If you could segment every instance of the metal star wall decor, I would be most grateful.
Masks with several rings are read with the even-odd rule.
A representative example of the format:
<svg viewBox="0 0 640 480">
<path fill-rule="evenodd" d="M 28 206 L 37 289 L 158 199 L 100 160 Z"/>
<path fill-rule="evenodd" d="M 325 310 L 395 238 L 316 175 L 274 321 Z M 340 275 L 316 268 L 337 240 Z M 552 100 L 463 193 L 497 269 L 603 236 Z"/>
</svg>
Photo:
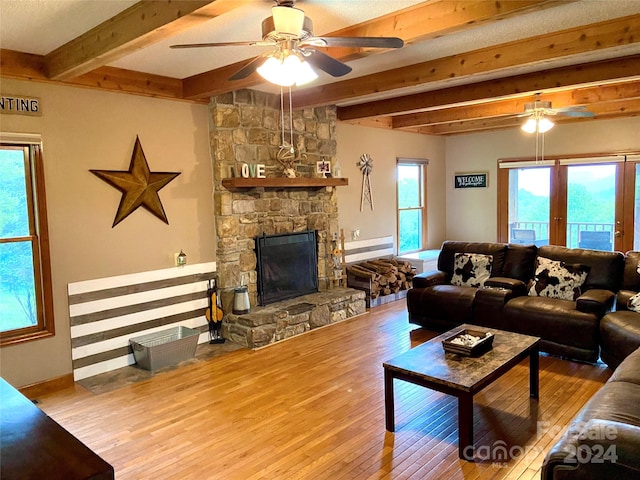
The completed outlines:
<svg viewBox="0 0 640 480">
<path fill-rule="evenodd" d="M 158 218 L 168 224 L 167 218 L 158 194 L 160 190 L 178 176 L 181 172 L 151 172 L 138 137 L 137 136 L 128 171 L 96 170 L 89 170 L 95 175 L 123 193 L 112 227 L 114 227 L 141 206 Z"/>
</svg>

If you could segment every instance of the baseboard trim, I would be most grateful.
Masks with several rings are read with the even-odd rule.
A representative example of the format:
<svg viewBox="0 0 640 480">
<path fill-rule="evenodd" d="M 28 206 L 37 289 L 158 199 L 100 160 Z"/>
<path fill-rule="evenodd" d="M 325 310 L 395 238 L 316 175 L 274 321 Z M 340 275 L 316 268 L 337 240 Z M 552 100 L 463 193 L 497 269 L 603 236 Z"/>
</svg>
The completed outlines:
<svg viewBox="0 0 640 480">
<path fill-rule="evenodd" d="M 72 373 L 70 373 L 65 375 L 18 388 L 21 393 L 29 399 L 33 400 L 40 396 L 53 393 L 73 386 L 74 384 L 74 378 Z"/>
</svg>

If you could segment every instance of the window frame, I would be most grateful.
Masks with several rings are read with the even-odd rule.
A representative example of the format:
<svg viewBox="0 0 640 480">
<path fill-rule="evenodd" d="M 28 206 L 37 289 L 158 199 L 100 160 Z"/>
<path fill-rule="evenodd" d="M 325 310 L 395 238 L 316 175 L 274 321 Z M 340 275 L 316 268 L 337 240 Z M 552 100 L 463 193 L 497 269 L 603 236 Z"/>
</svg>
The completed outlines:
<svg viewBox="0 0 640 480">
<path fill-rule="evenodd" d="M 32 248 L 37 321 L 35 325 L 0 332 L 0 347 L 50 337 L 55 335 L 55 324 L 53 311 L 53 301 L 48 226 L 42 145 L 39 137 L 31 135 L 7 134 L 0 134 L 0 145 L 3 149 L 22 150 L 24 155 L 25 167 L 25 188 L 27 199 L 27 207 L 29 218 L 29 235 L 25 237 L 11 237 L 0 239 L 1 243 L 23 242 L 27 241 L 31 242 Z"/>
<path fill-rule="evenodd" d="M 426 191 L 428 159 L 397 157 L 396 162 L 396 228 L 397 238 L 396 255 L 402 255 L 417 252 L 425 249 L 427 244 L 427 198 Z M 398 167 L 404 165 L 418 166 L 420 172 L 419 191 L 420 207 L 401 208 L 399 200 L 399 190 Z M 409 251 L 400 252 L 400 211 L 420 210 L 422 222 L 421 227 L 421 244 L 418 249 Z"/>
</svg>

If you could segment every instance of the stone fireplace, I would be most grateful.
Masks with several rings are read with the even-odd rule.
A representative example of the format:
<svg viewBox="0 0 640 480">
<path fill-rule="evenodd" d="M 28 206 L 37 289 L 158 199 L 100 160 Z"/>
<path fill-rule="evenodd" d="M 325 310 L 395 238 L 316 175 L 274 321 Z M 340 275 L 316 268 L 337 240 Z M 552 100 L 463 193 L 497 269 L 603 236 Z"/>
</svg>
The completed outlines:
<svg viewBox="0 0 640 480">
<path fill-rule="evenodd" d="M 252 311 L 257 306 L 257 282 L 255 238 L 261 235 L 271 235 L 316 230 L 318 237 L 318 287 L 321 293 L 329 290 L 332 284 L 331 273 L 332 235 L 339 233 L 336 189 L 331 187 L 304 187 L 276 186 L 226 189 L 222 180 L 239 174 L 243 163 L 251 165 L 265 164 L 265 177 L 284 177 L 282 167 L 275 156 L 282 145 L 282 123 L 285 126 L 285 138 L 288 142 L 292 134 L 298 160 L 296 169 L 301 177 L 315 177 L 316 162 L 325 160 L 334 164 L 336 152 L 335 128 L 336 118 L 336 106 L 309 108 L 294 111 L 291 120 L 287 111 L 282 122 L 279 96 L 251 90 L 240 90 L 212 98 L 210 104 L 210 128 L 214 183 L 214 207 L 217 234 L 216 257 L 220 295 L 225 312 L 232 312 L 233 288 L 247 284 Z M 288 126 L 293 125 L 293 133 Z"/>
</svg>

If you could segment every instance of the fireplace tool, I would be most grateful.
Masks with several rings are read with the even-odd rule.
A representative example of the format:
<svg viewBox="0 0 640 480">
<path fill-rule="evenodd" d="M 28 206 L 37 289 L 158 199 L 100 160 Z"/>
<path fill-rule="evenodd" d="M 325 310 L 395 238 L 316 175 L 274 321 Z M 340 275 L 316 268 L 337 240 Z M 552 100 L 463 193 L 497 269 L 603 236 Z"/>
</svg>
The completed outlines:
<svg viewBox="0 0 640 480">
<path fill-rule="evenodd" d="M 213 285 L 210 279 L 208 283 L 207 295 L 209 304 L 205 312 L 205 314 L 208 324 L 209 335 L 210 339 L 209 344 L 220 344 L 225 342 L 225 340 L 221 335 L 220 331 L 224 314 L 220 306 L 220 301 L 217 292 L 217 286 L 214 281 Z"/>
</svg>

